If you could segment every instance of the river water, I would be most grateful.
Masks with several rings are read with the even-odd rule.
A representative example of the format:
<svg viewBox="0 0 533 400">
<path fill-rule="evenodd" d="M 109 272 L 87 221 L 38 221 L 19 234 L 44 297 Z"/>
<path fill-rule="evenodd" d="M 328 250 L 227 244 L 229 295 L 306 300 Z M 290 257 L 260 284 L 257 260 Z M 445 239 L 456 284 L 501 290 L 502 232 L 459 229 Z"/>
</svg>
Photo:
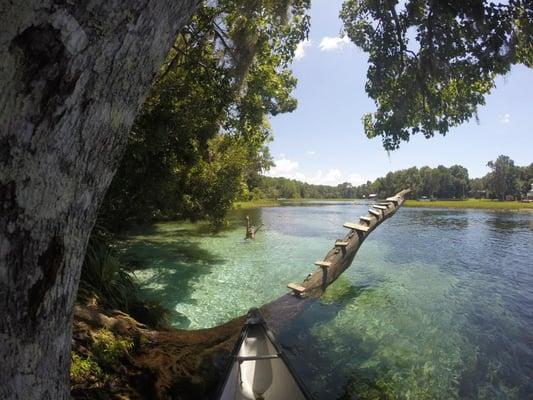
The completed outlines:
<svg viewBox="0 0 533 400">
<path fill-rule="evenodd" d="M 318 399 L 531 399 L 533 393 L 533 214 L 441 209 L 403 208 L 373 232 L 361 247 L 351 267 L 329 288 L 324 296 L 279 333 L 279 338 L 298 372 Z M 342 224 L 366 213 L 367 205 L 344 203 L 319 203 L 236 211 L 231 214 L 229 228 L 216 235 L 210 234 L 206 224 L 162 223 L 132 233 L 124 243 L 125 257 L 140 266 L 135 274 L 142 283 L 144 296 L 157 299 L 174 311 L 173 324 L 178 328 L 193 329 L 214 326 L 245 313 L 250 307 L 263 305 L 287 292 L 286 283 L 302 281 L 314 268 L 313 261 L 323 258 L 336 239 L 345 234 Z M 244 240 L 244 217 L 247 213 L 255 224 L 264 223 L 255 241 Z"/>
</svg>

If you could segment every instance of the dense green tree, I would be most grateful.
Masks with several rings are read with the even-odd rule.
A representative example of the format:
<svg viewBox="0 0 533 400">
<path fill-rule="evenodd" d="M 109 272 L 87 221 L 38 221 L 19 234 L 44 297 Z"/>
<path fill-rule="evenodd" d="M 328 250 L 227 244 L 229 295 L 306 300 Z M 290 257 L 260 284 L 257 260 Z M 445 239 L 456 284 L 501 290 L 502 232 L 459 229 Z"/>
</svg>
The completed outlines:
<svg viewBox="0 0 533 400">
<path fill-rule="evenodd" d="M 533 182 L 533 162 L 527 166 L 520 167 L 516 167 L 516 177 L 514 187 L 514 195 L 520 198 L 525 197 L 530 189 Z"/>
<path fill-rule="evenodd" d="M 272 1 L 221 0 L 214 2 L 203 2 L 192 22 L 180 32 L 155 84 L 136 121 L 129 138 L 129 145 L 121 165 L 115 177 L 100 214 L 102 222 L 114 230 L 135 221 L 144 222 L 159 218 L 209 218 L 218 226 L 235 198 L 248 195 L 247 190 L 257 185 L 259 172 L 272 165 L 266 144 L 272 138 L 267 116 L 294 110 L 297 100 L 290 95 L 297 83 L 289 68 L 297 43 L 307 36 L 309 20 L 305 13 L 309 5 L 308 0 Z"/>
<path fill-rule="evenodd" d="M 486 164 L 493 171 L 489 173 L 487 181 L 488 186 L 492 193 L 504 201 L 506 195 L 513 194 L 515 190 L 516 168 L 512 159 L 505 155 L 501 155 L 494 161 L 490 161 Z"/>
<path fill-rule="evenodd" d="M 422 181 L 419 191 L 421 195 L 429 197 L 433 197 L 435 195 L 437 186 L 436 178 L 436 174 L 434 173 L 433 169 L 427 166 L 425 166 L 420 169 L 419 173 Z"/>
<path fill-rule="evenodd" d="M 364 198 L 373 193 L 377 194 L 381 198 L 388 197 L 408 187 L 412 190 L 410 195 L 414 198 L 425 196 L 429 198 L 460 199 L 468 196 L 483 197 L 490 193 L 496 193 L 502 199 L 508 194 L 521 198 L 526 195 L 533 180 L 533 163 L 528 166 L 518 167 L 506 156 L 501 156 L 494 162 L 488 163 L 494 170 L 481 178 L 470 179 L 467 168 L 459 165 L 454 165 L 448 168 L 441 165 L 436 168 L 425 166 L 419 169 L 414 167 L 389 173 L 385 176 L 358 186 L 354 186 L 349 183 L 343 183 L 336 186 L 314 185 L 285 178 L 277 178 L 263 177 L 260 182 L 257 193 L 268 198 L 284 197 L 289 198 Z M 502 181 L 500 192 L 496 191 L 496 177 Z"/>
<path fill-rule="evenodd" d="M 382 136 L 385 149 L 392 150 L 398 148 L 401 141 L 408 141 L 410 136 L 420 132 L 428 139 L 436 132 L 444 135 L 453 127 L 465 122 L 475 115 L 479 105 L 483 105 L 485 97 L 492 89 L 497 75 L 507 73 L 513 64 L 533 65 L 533 0 L 511 0 L 504 4 L 478 0 L 409 0 L 403 3 L 396 0 L 345 0 L 341 13 L 345 32 L 354 43 L 369 54 L 366 90 L 377 106 L 377 111 L 363 115 L 363 124 L 368 137 Z"/>
<path fill-rule="evenodd" d="M 459 165 L 454 165 L 449 168 L 450 174 L 452 178 L 452 182 L 451 182 L 453 197 L 456 198 L 464 198 L 467 196 L 469 189 L 469 175 L 467 169 Z"/>
</svg>

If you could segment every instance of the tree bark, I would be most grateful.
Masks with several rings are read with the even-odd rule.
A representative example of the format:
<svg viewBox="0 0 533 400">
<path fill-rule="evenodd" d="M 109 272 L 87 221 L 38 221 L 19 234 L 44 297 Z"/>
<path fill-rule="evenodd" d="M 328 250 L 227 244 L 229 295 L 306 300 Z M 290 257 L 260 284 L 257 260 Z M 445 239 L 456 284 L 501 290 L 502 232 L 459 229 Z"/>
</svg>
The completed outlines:
<svg viewBox="0 0 533 400">
<path fill-rule="evenodd" d="M 134 117 L 179 29 L 187 22 L 195 7 L 196 0 L 130 0 L 126 2 L 95 0 L 76 2 L 57 0 L 0 1 L 0 378 L 0 399 L 69 399 L 69 370 L 72 312 L 87 241 L 95 220 L 97 209 L 121 158 Z"/>
</svg>

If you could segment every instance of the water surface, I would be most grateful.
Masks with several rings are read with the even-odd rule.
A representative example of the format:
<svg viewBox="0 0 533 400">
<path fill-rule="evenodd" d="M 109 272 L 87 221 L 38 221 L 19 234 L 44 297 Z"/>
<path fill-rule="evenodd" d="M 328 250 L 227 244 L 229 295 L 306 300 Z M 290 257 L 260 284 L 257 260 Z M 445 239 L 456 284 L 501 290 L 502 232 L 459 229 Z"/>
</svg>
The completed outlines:
<svg viewBox="0 0 533 400">
<path fill-rule="evenodd" d="M 533 392 L 533 214 L 459 210 L 404 208 L 370 235 L 359 251 L 352 266 L 327 290 L 326 295 L 278 334 L 280 340 L 317 399 L 528 399 Z M 173 323 L 176 327 L 190 329 L 214 326 L 244 313 L 252 306 L 260 306 L 284 294 L 287 282 L 299 282 L 314 269 L 312 263 L 324 256 L 335 240 L 344 234 L 342 224 L 364 214 L 367 206 L 346 203 L 266 208 L 234 212 L 230 217 L 230 227 L 217 235 L 210 234 L 206 226 L 181 223 L 158 224 L 131 235 L 125 243 L 125 256 L 139 265 L 136 275 L 144 283 L 144 296 L 156 298 L 175 311 Z M 245 240 L 243 223 L 246 212 L 256 224 L 264 223 L 255 241 Z"/>
</svg>

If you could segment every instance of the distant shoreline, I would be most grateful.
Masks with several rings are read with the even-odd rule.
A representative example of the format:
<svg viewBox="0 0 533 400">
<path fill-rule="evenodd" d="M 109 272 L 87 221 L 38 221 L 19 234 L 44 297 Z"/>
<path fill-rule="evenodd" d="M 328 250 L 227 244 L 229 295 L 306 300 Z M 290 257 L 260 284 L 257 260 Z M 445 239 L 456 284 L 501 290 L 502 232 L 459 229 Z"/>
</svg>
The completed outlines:
<svg viewBox="0 0 533 400">
<path fill-rule="evenodd" d="M 510 211 L 533 210 L 533 202 L 528 203 L 516 201 L 501 201 L 482 199 L 469 199 L 465 200 L 440 200 L 432 201 L 406 200 L 404 207 L 431 208 L 477 209 L 492 210 L 505 210 Z"/>
<path fill-rule="evenodd" d="M 482 199 L 469 199 L 465 200 L 437 200 L 433 201 L 405 200 L 404 207 L 421 208 L 443 208 L 466 209 L 501 210 L 514 211 L 533 210 L 533 202 L 527 203 L 515 201 L 502 201 Z M 241 201 L 233 203 L 233 209 L 248 209 L 266 207 L 275 207 L 295 203 L 329 202 L 340 201 L 352 202 L 369 201 L 365 199 L 331 198 L 323 199 L 310 199 L 287 199 L 283 200 L 271 199 L 265 199 L 250 201 Z"/>
</svg>

